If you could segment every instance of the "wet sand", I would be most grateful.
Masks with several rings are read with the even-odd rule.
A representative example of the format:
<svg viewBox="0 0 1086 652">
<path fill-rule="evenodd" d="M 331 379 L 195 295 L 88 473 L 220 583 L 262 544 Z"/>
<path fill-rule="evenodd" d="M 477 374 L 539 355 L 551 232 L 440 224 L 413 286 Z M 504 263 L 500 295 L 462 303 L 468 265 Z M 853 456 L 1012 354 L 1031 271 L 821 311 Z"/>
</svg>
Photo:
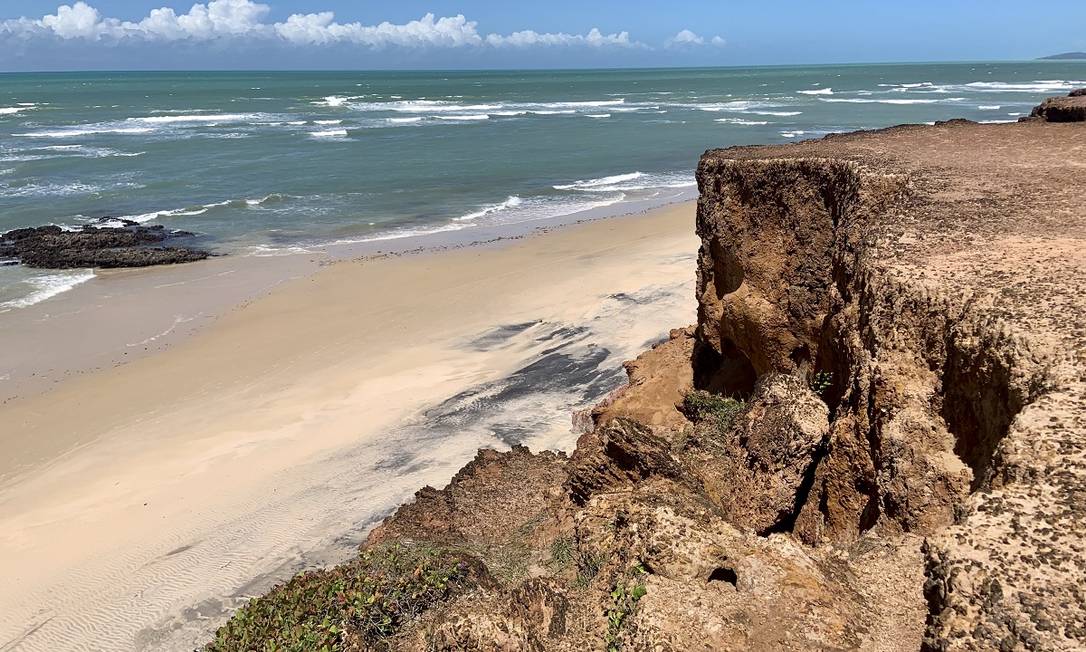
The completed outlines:
<svg viewBox="0 0 1086 652">
<path fill-rule="evenodd" d="M 163 338 L 132 362 L 69 375 L 46 391 L 27 392 L 0 407 L 5 455 L 0 464 L 0 572 L 7 580 L 0 592 L 0 649 L 57 650 L 192 649 L 242 600 L 300 569 L 345 558 L 372 524 L 426 483 L 442 486 L 479 446 L 571 449 L 571 411 L 588 406 L 623 380 L 621 364 L 674 327 L 694 322 L 694 204 L 685 203 L 639 215 L 596 221 L 485 247 L 334 263 L 313 273 L 303 262 L 291 281 L 264 284 L 260 296 L 219 314 L 183 337 Z"/>
</svg>

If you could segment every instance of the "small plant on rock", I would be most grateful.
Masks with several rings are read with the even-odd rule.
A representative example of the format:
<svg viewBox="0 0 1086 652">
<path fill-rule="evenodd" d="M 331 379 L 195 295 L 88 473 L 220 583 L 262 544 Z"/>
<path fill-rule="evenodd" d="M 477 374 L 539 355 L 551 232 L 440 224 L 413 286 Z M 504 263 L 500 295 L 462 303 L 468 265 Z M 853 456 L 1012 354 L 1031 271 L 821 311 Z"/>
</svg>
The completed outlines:
<svg viewBox="0 0 1086 652">
<path fill-rule="evenodd" d="M 830 389 L 833 385 L 833 373 L 826 371 L 820 371 L 815 374 L 810 383 L 810 388 L 821 397 L 825 399 Z"/>
<path fill-rule="evenodd" d="M 578 557 L 578 572 L 576 580 L 576 586 L 581 589 L 586 588 L 590 585 L 593 579 L 598 575 L 601 568 L 605 565 L 607 560 L 605 556 L 601 554 L 585 554 Z"/>
<path fill-rule="evenodd" d="M 685 415 L 696 423 L 712 422 L 720 433 L 729 430 L 737 417 L 746 409 L 746 403 L 736 398 L 722 396 L 701 390 L 696 390 L 686 394 L 683 401 L 682 410 Z"/>
<path fill-rule="evenodd" d="M 607 648 L 608 652 L 617 652 L 623 648 L 620 638 L 622 628 L 629 617 L 634 611 L 638 603 L 647 593 L 647 589 L 642 580 L 647 573 L 643 564 L 639 563 L 631 568 L 626 577 L 621 578 L 615 585 L 611 593 L 612 605 L 607 614 L 608 619 Z"/>
</svg>

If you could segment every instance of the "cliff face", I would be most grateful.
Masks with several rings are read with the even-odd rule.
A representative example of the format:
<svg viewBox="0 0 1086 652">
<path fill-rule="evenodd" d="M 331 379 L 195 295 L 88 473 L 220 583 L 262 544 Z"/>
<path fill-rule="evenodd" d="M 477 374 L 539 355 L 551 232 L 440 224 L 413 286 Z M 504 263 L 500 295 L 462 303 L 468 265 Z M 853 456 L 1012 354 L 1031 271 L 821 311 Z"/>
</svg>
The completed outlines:
<svg viewBox="0 0 1086 652">
<path fill-rule="evenodd" d="M 380 591 L 350 592 L 340 570 L 328 602 L 349 607 L 305 616 L 304 631 L 345 649 L 464 650 L 811 650 L 1069 650 L 1086 648 L 1086 242 L 1085 127 L 1041 122 L 994 126 L 957 122 L 930 127 L 903 127 L 777 147 L 735 148 L 705 153 L 698 168 L 699 320 L 628 365 L 630 384 L 599 407 L 573 455 L 483 451 L 442 490 L 426 488 L 369 536 L 362 566 L 381 568 Z M 310 575 L 262 599 L 212 649 L 245 649 L 268 638 L 296 640 L 299 620 L 254 617 L 290 611 L 275 602 L 325 580 Z M 421 562 L 402 563 L 402 547 L 424 551 Z"/>
<path fill-rule="evenodd" d="M 1086 644 L 1083 584 L 1086 512 L 1083 404 L 1083 219 L 1072 198 L 1083 189 L 1082 154 L 1086 133 L 1081 127 L 1035 123 L 995 129 L 961 123 L 838 137 L 795 146 L 709 152 L 699 165 L 700 200 L 699 337 L 726 366 L 749 365 L 757 375 L 777 371 L 825 384 L 830 417 L 826 443 L 815 452 L 809 491 L 798 493 L 793 535 L 811 546 L 852 546 L 869 539 L 904 542 L 919 535 L 925 558 L 925 647 L 932 649 L 1079 649 Z"/>
</svg>

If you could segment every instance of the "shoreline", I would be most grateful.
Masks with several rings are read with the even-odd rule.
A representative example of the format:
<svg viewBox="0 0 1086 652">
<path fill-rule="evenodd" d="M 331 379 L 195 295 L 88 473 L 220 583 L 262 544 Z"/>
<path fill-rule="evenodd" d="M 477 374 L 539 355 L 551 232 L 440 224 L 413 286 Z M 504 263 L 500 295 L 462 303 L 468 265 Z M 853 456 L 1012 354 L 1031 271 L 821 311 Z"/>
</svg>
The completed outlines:
<svg viewBox="0 0 1086 652">
<path fill-rule="evenodd" d="M 538 234 L 590 222 L 629 217 L 690 201 L 689 191 L 675 191 L 660 199 L 628 202 L 550 218 L 388 239 L 328 243 L 298 252 L 267 254 L 228 254 L 189 264 L 95 271 L 92 277 L 32 305 L 0 310 L 0 327 L 12 351 L 7 368 L 0 376 L 0 406 L 14 399 L 42 394 L 66 380 L 125 363 L 159 351 L 195 333 L 229 311 L 270 293 L 281 284 L 316 272 L 323 266 L 343 261 L 444 252 L 476 247 L 498 246 Z"/>
<path fill-rule="evenodd" d="M 182 325 L 127 363 L 71 376 L 48 391 L 8 401 L 1 408 L 5 422 L 17 424 L 4 435 L 4 449 L 18 452 L 0 471 L 0 571 L 11 579 L 10 592 L 0 597 L 0 642 L 33 650 L 98 645 L 170 650 L 197 644 L 242 601 L 301 569 L 346 559 L 371 526 L 424 484 L 442 485 L 481 447 L 572 448 L 571 412 L 590 405 L 624 380 L 621 364 L 679 324 L 693 322 L 693 202 L 645 212 L 550 229 L 484 244 L 317 264 L 212 318 Z M 118 282 L 162 283 L 159 273 L 120 274 Z M 171 286 L 198 293 L 195 284 Z"/>
</svg>

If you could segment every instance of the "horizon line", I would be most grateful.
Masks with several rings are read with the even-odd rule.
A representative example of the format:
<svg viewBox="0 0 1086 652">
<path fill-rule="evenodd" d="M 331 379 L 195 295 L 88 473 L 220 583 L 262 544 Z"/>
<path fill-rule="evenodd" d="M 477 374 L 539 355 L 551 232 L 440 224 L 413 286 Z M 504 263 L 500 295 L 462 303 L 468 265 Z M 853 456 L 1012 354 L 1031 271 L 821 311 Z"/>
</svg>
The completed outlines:
<svg viewBox="0 0 1086 652">
<path fill-rule="evenodd" d="M 1063 63 L 1086 62 L 1078 59 L 1053 59 L 1046 56 L 1030 59 L 987 59 L 872 61 L 805 63 L 749 64 L 692 66 L 623 66 L 599 67 L 517 67 L 503 68 L 499 67 L 483 68 L 399 68 L 393 67 L 371 68 L 196 68 L 189 69 L 175 68 L 122 69 L 108 68 L 24 70 L 0 70 L 0 75 L 27 74 L 114 73 L 272 73 L 283 72 L 342 73 L 348 72 L 363 73 L 388 72 L 411 73 L 471 73 L 494 72 L 582 72 L 628 70 L 700 70 L 768 68 L 804 68 L 846 66 L 878 66 L 956 64 L 1033 63 Z"/>
</svg>

